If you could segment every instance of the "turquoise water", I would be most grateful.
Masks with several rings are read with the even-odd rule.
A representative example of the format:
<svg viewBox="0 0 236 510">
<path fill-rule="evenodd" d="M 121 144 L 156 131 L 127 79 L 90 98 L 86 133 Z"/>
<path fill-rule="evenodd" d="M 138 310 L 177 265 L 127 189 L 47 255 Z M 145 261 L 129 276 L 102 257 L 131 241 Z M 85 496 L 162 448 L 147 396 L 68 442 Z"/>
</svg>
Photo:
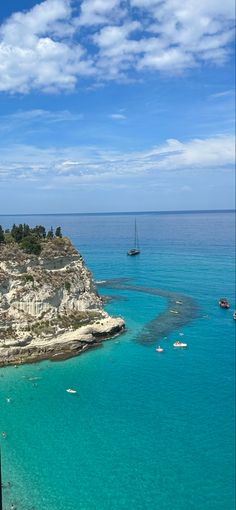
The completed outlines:
<svg viewBox="0 0 236 510">
<path fill-rule="evenodd" d="M 3 483 L 11 482 L 11 487 L 3 490 L 5 510 L 15 501 L 18 510 L 211 510 L 230 510 L 234 508 L 234 376 L 235 322 L 232 318 L 232 311 L 235 305 L 234 290 L 234 218 L 232 213 L 172 214 L 144 214 L 137 217 L 142 252 L 139 257 L 126 257 L 126 251 L 132 244 L 134 219 L 133 215 L 14 217 L 1 217 L 0 222 L 5 228 L 14 222 L 42 223 L 49 227 L 61 225 L 64 233 L 70 236 L 98 280 L 128 278 L 129 285 L 156 288 L 182 293 L 194 299 L 199 308 L 198 317 L 181 329 L 174 331 L 160 342 L 166 350 L 161 354 L 155 353 L 155 344 L 147 347 L 137 341 L 145 326 L 166 308 L 166 300 L 158 296 L 131 290 L 101 289 L 101 293 L 115 296 L 107 306 L 109 313 L 125 316 L 128 331 L 118 339 L 104 343 L 102 348 L 87 353 L 77 358 L 58 363 L 45 362 L 34 365 L 1 369 L 0 374 L 0 431 L 7 431 L 7 437 L 1 439 Z M 171 346 L 176 338 L 183 338 L 188 344 L 188 350 L 178 352 Z M 217 303 L 220 296 L 226 296 L 233 305 L 229 311 L 220 310 Z M 68 395 L 64 390 L 69 387 L 78 387 L 78 395 Z"/>
</svg>

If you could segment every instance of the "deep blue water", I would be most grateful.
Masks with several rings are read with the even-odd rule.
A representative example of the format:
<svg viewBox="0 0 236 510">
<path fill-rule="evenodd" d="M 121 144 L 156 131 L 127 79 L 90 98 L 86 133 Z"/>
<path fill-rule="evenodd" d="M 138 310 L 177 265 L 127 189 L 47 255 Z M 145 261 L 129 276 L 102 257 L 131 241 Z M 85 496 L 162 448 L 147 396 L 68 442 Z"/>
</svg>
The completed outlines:
<svg viewBox="0 0 236 510">
<path fill-rule="evenodd" d="M 12 487 L 4 489 L 4 510 L 14 501 L 18 510 L 228 510 L 234 509 L 234 378 L 235 322 L 231 317 L 235 306 L 234 285 L 234 213 L 206 213 L 189 214 L 144 214 L 137 217 L 142 253 L 137 257 L 126 257 L 126 251 L 132 246 L 134 219 L 133 215 L 77 215 L 0 217 L 0 222 L 5 228 L 14 223 L 43 224 L 47 227 L 61 225 L 64 234 L 69 236 L 82 254 L 95 279 L 99 280 L 128 278 L 130 285 L 161 289 L 182 293 L 194 299 L 199 307 L 198 317 L 180 330 L 174 331 L 159 343 L 166 349 L 162 354 L 155 353 L 155 346 L 140 345 L 136 340 L 145 325 L 166 308 L 166 300 L 158 296 L 131 290 L 101 289 L 101 293 L 119 297 L 106 306 L 109 313 L 124 316 L 128 331 L 118 339 L 104 343 L 102 348 L 87 353 L 77 358 L 58 363 L 45 362 L 22 367 L 1 369 L 0 374 L 0 431 L 7 431 L 7 439 L 1 439 L 3 470 L 3 482 L 11 481 Z M 232 304 L 229 311 L 218 309 L 218 297 L 226 296 Z M 173 340 L 183 338 L 188 344 L 188 349 L 180 352 L 173 348 Z M 77 387 L 79 395 L 73 396 L 66 394 L 65 387 Z M 31 377 L 39 377 L 35 387 Z"/>
</svg>

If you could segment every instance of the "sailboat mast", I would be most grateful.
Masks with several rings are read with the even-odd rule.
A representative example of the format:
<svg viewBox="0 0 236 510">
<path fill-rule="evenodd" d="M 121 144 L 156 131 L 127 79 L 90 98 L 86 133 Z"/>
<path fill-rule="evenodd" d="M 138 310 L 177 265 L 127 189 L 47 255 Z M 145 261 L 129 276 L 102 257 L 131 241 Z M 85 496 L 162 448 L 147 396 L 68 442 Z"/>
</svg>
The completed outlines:
<svg viewBox="0 0 236 510">
<path fill-rule="evenodd" d="M 131 256 L 136 255 L 138 255 L 140 253 L 139 246 L 138 234 L 137 229 L 136 219 L 135 217 L 134 226 L 134 247 L 127 252 L 127 254 Z"/>
<path fill-rule="evenodd" d="M 135 219 L 135 249 L 138 249 L 139 248 L 139 244 L 138 235 L 137 231 L 136 218 Z"/>
</svg>

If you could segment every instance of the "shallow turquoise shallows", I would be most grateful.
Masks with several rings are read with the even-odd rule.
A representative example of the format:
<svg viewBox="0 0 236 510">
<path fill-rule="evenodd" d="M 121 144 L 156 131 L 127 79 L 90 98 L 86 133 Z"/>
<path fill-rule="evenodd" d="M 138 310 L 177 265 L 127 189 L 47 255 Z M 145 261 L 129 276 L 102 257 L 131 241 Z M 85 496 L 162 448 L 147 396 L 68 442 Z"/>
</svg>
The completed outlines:
<svg viewBox="0 0 236 510">
<path fill-rule="evenodd" d="M 117 279 L 121 287 L 129 284 L 130 288 L 101 288 L 100 292 L 114 297 L 107 306 L 107 312 L 125 317 L 128 332 L 118 338 L 104 343 L 102 347 L 76 358 L 58 363 L 47 362 L 16 368 L 0 369 L 0 431 L 8 433 L 6 438 L 1 437 L 3 484 L 12 484 L 3 489 L 4 510 L 8 510 L 13 502 L 19 510 L 232 510 L 234 506 L 234 379 L 235 322 L 232 317 L 234 306 L 234 215 L 226 213 L 144 214 L 136 215 L 142 253 L 136 257 L 128 257 L 126 253 L 133 245 L 134 215 L 77 215 L 0 217 L 0 222 L 5 228 L 16 222 L 61 226 L 64 234 L 70 236 L 97 280 Z M 139 286 L 177 292 L 193 298 L 197 308 L 197 318 L 157 342 L 165 349 L 163 353 L 156 352 L 155 328 L 151 330 L 153 344 L 147 345 L 139 341 L 146 325 L 166 309 L 167 303 L 163 297 L 139 291 Z M 227 297 L 231 304 L 230 310 L 219 309 L 218 302 L 219 297 Z M 181 339 L 189 345 L 186 350 L 173 349 L 173 341 Z M 75 396 L 65 392 L 68 387 L 79 389 Z"/>
</svg>

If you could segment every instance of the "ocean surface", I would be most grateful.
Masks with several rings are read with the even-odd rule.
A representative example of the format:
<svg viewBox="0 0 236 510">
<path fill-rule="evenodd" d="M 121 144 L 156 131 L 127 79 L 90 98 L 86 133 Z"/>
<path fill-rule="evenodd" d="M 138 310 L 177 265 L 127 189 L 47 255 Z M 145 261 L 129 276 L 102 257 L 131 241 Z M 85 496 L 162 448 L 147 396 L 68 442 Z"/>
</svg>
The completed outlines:
<svg viewBox="0 0 236 510">
<path fill-rule="evenodd" d="M 99 293 L 112 297 L 106 307 L 109 313 L 124 316 L 127 327 L 126 333 L 114 340 L 103 343 L 103 347 L 66 361 L 54 363 L 48 361 L 33 365 L 0 369 L 0 431 L 8 433 L 6 438 L 1 437 L 4 510 L 8 510 L 13 502 L 18 510 L 234 510 L 234 398 L 235 322 L 232 317 L 235 305 L 234 286 L 234 213 L 203 212 L 199 213 L 153 213 L 136 215 L 142 253 L 136 257 L 127 257 L 126 252 L 133 245 L 134 215 L 79 215 L 1 216 L 0 223 L 6 228 L 15 223 L 43 224 L 48 228 L 60 225 L 64 234 L 70 237 L 98 281 L 109 281 L 109 288 L 100 286 Z M 166 311 L 167 293 L 181 294 L 189 298 L 193 312 L 181 327 L 171 326 L 163 338 L 158 337 L 158 315 Z M 218 302 L 219 297 L 227 297 L 231 304 L 230 310 L 219 309 Z M 189 344 L 186 350 L 173 349 L 173 343 L 177 338 Z M 78 393 L 70 396 L 65 390 L 69 387 L 77 388 Z M 159 343 L 165 349 L 162 354 L 154 350 Z M 156 288 L 165 291 L 163 295 L 154 293 Z"/>
</svg>

